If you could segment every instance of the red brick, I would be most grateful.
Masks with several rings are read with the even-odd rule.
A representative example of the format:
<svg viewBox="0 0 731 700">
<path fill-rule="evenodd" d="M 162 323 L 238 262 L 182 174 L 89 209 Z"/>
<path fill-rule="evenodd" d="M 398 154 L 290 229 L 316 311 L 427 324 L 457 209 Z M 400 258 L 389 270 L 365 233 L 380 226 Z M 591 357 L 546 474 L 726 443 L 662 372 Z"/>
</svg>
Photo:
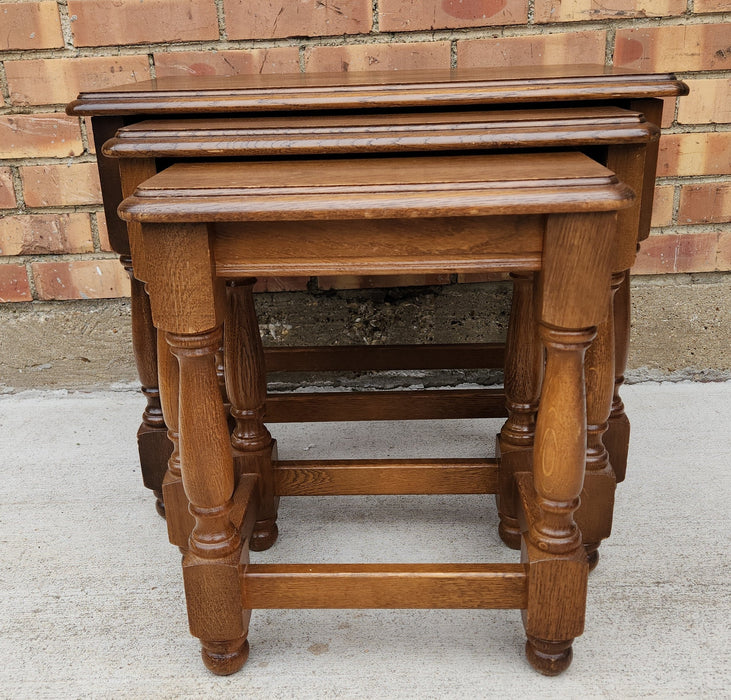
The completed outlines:
<svg viewBox="0 0 731 700">
<path fill-rule="evenodd" d="M 66 157 L 82 154 L 83 148 L 78 119 L 57 114 L 36 114 L 32 115 L 8 115 L 0 116 L 0 158 L 57 157 Z"/>
<path fill-rule="evenodd" d="M 9 302 L 14 302 L 31 301 L 32 297 L 28 280 L 26 268 L 22 265 L 6 264 L 0 264 L 0 303 Z"/>
<path fill-rule="evenodd" d="M 0 209 L 8 209 L 15 208 L 17 204 L 14 189 L 11 169 L 3 166 L 0 170 Z"/>
<path fill-rule="evenodd" d="M 12 104 L 64 104 L 72 100 L 83 90 L 100 89 L 150 79 L 150 73 L 147 55 L 131 56 L 93 57 L 6 61 L 5 65 L 11 101 Z"/>
<path fill-rule="evenodd" d="M 505 67 L 520 65 L 541 65 L 583 63 L 603 64 L 605 60 L 606 32 L 601 31 L 586 31 L 530 36 L 466 40 L 457 42 L 458 62 L 459 67 L 478 67 L 482 66 Z"/>
<path fill-rule="evenodd" d="M 2 29 L 0 33 L 0 51 L 11 50 L 23 50 L 42 49 L 63 47 L 64 43 L 57 4 L 54 0 L 44 2 L 7 2 L 0 4 L 0 25 Z"/>
<path fill-rule="evenodd" d="M 96 150 L 92 126 L 92 121 L 90 117 L 84 117 L 83 121 L 85 128 L 88 145 L 88 152 L 92 154 L 96 154 Z"/>
<path fill-rule="evenodd" d="M 709 79 L 687 80 L 690 90 L 690 95 L 680 99 L 678 114 L 678 122 L 686 124 L 711 123 L 731 123 L 731 78 L 725 79 Z"/>
<path fill-rule="evenodd" d="M 157 77 L 163 77 L 178 75 L 226 75 L 269 73 L 286 73 L 299 72 L 299 51 L 297 47 L 276 48 L 230 51 L 180 52 L 158 53 L 154 54 L 154 59 Z"/>
<path fill-rule="evenodd" d="M 679 15 L 685 12 L 687 5 L 687 0 L 615 0 L 611 3 L 597 2 L 597 0 L 536 0 L 534 18 L 537 23 L 581 21 L 617 18 L 638 17 L 649 17 Z"/>
<path fill-rule="evenodd" d="M 113 252 L 108 235 L 108 230 L 104 212 L 97 212 L 95 214 L 99 238 L 100 250 L 104 252 Z"/>
<path fill-rule="evenodd" d="M 29 206 L 35 207 L 96 204 L 102 202 L 101 192 L 96 164 L 91 163 L 66 164 L 20 167 L 25 203 Z"/>
<path fill-rule="evenodd" d="M 368 276 L 322 276 L 318 278 L 318 287 L 323 290 L 332 289 L 360 289 L 439 285 L 450 284 L 450 274 L 432 274 L 430 275 L 390 275 Z"/>
<path fill-rule="evenodd" d="M 37 292 L 40 299 L 53 300 L 111 298 L 130 295 L 130 285 L 128 275 L 116 259 L 104 259 L 102 260 L 82 260 L 67 262 L 38 262 L 31 265 Z"/>
<path fill-rule="evenodd" d="M 681 193 L 678 220 L 678 224 L 713 223 L 723 223 L 731 220 L 731 183 L 703 183 L 705 184 L 689 185 L 683 186 Z"/>
<path fill-rule="evenodd" d="M 693 11 L 696 14 L 702 13 L 723 12 L 727 12 L 731 10 L 731 3 L 727 0 L 695 0 Z"/>
<path fill-rule="evenodd" d="M 632 270 L 634 274 L 655 274 L 705 272 L 718 270 L 717 262 L 720 241 L 718 233 L 694 233 L 685 234 L 652 235 L 642 242 L 636 263 Z"/>
<path fill-rule="evenodd" d="M 656 186 L 654 193 L 653 209 L 651 226 L 656 227 L 662 227 L 669 226 L 672 222 L 675 186 L 669 185 L 665 186 Z"/>
<path fill-rule="evenodd" d="M 0 220 L 0 255 L 35 255 L 91 252 L 93 247 L 89 215 L 82 213 L 65 214 L 19 215 L 6 216 Z"/>
<path fill-rule="evenodd" d="M 650 71 L 678 71 L 723 70 L 731 67 L 731 52 L 730 48 L 731 24 L 702 24 L 637 28 L 637 29 L 618 29 L 616 36 L 614 62 L 616 66 L 629 67 Z"/>
<path fill-rule="evenodd" d="M 253 288 L 253 292 L 271 292 L 294 291 L 306 291 L 309 281 L 309 277 L 267 277 L 258 279 Z"/>
<path fill-rule="evenodd" d="M 678 234 L 668 234 L 666 235 L 652 235 L 642 242 L 635 263 L 632 268 L 632 274 L 669 274 L 675 272 L 675 262 L 678 239 Z"/>
<path fill-rule="evenodd" d="M 445 41 L 396 44 L 365 44 L 344 46 L 316 47 L 307 49 L 305 56 L 305 64 L 307 72 L 327 72 L 381 70 L 407 70 L 419 68 L 448 68 L 450 63 L 450 43 Z"/>
<path fill-rule="evenodd" d="M 720 271 L 731 271 L 731 232 L 723 232 L 719 234 L 719 239 L 717 257 L 717 269 Z"/>
<path fill-rule="evenodd" d="M 673 97 L 667 97 L 665 98 L 661 98 L 663 101 L 663 108 L 661 125 L 662 129 L 666 129 L 671 126 L 675 119 L 675 114 L 676 100 L 679 98 Z M 682 97 L 681 101 L 686 98 Z"/>
<path fill-rule="evenodd" d="M 687 235 L 678 235 L 678 241 L 676 261 L 676 272 L 698 272 L 713 271 L 717 269 L 716 261 L 718 246 L 718 233 L 696 233 Z"/>
<path fill-rule="evenodd" d="M 528 16 L 528 0 L 379 0 L 379 30 L 384 31 L 405 31 L 520 24 L 526 23 Z"/>
<path fill-rule="evenodd" d="M 660 138 L 660 149 L 657 174 L 661 176 L 685 176 L 731 174 L 731 132 L 711 132 L 709 133 L 665 134 Z"/>
<path fill-rule="evenodd" d="M 68 0 L 68 7 L 75 46 L 105 46 L 124 45 L 154 42 L 170 42 L 219 39 L 218 21 L 214 0 L 115 0 Z"/>
<path fill-rule="evenodd" d="M 232 39 L 265 39 L 298 36 L 322 36 L 369 33 L 372 27 L 372 17 L 371 0 L 352 0 L 348 2 L 336 2 L 332 0 L 230 0 L 224 0 L 225 19 L 228 37 Z"/>
</svg>

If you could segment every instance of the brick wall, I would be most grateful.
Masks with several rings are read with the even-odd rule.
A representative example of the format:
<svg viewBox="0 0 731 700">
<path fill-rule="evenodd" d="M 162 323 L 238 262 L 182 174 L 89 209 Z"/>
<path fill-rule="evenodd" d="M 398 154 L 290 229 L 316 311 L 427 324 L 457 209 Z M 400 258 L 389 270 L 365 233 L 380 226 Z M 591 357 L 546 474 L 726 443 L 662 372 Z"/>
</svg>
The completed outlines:
<svg viewBox="0 0 731 700">
<path fill-rule="evenodd" d="M 0 2 L 0 301 L 18 301 L 115 297 L 127 295 L 128 283 L 107 242 L 88 123 L 64 116 L 63 106 L 80 91 L 169 75 L 340 70 L 399 69 L 429 67 L 604 62 L 646 70 L 675 71 L 690 84 L 692 96 L 667 105 L 659 168 L 653 233 L 643 246 L 635 273 L 658 274 L 731 270 L 731 0 L 616 0 L 612 4 L 586 0 L 197 0 L 43 0 L 39 2 Z M 320 285 L 371 285 L 375 280 L 321 280 Z M 269 289 L 303 288 L 303 281 L 270 282 Z M 440 283 L 448 279 L 395 279 L 387 283 Z"/>
</svg>

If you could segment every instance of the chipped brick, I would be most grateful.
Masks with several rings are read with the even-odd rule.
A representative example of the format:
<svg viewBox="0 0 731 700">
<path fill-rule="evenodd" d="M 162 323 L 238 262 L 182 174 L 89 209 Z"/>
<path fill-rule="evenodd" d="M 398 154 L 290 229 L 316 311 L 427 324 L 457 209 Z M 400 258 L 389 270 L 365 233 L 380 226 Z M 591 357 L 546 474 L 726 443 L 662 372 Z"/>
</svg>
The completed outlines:
<svg viewBox="0 0 731 700">
<path fill-rule="evenodd" d="M 466 40 L 457 41 L 458 67 L 506 67 L 524 65 L 542 65 L 584 63 L 603 64 L 605 56 L 606 34 L 602 31 L 586 31 L 544 35 Z"/>
<path fill-rule="evenodd" d="M 68 7 L 75 46 L 106 46 L 125 45 L 152 42 L 171 42 L 213 40 L 219 38 L 217 13 L 213 0 L 114 0 L 69 0 Z"/>
<path fill-rule="evenodd" d="M 379 0 L 379 27 L 381 31 L 406 31 L 519 24 L 527 23 L 528 11 L 528 0 Z"/>
<path fill-rule="evenodd" d="M 305 55 L 305 64 L 307 72 L 326 72 L 384 70 L 407 70 L 421 68 L 448 68 L 450 59 L 450 42 L 421 42 L 405 44 L 363 44 L 346 46 L 318 47 L 309 48 Z"/>
<path fill-rule="evenodd" d="M 164 77 L 178 75 L 219 75 L 224 76 L 242 74 L 273 73 L 286 73 L 299 72 L 299 51 L 297 47 L 274 48 L 233 51 L 178 52 L 154 53 L 154 58 L 157 77 Z"/>
<path fill-rule="evenodd" d="M 267 39 L 300 36 L 324 36 L 369 33 L 372 27 L 372 17 L 371 0 L 353 0 L 349 3 L 331 0 L 299 0 L 292 2 L 281 0 L 223 0 L 228 37 L 232 39 Z"/>
<path fill-rule="evenodd" d="M 48 214 L 12 215 L 0 219 L 0 255 L 35 255 L 91 252 L 93 247 L 89 215 L 82 213 Z"/>
<path fill-rule="evenodd" d="M 5 61 L 11 104 L 27 104 L 34 105 L 67 103 L 73 99 L 83 90 L 101 89 L 123 84 L 150 79 L 149 61 L 145 55 L 116 57 L 92 57 Z"/>
<path fill-rule="evenodd" d="M 31 265 L 37 292 L 40 299 L 55 300 L 112 298 L 130 295 L 129 277 L 117 260 L 111 259 L 101 260 L 82 260 L 66 262 L 38 262 Z"/>
<path fill-rule="evenodd" d="M 31 115 L 0 115 L 0 158 L 65 157 L 78 155 L 83 152 L 83 147 L 78 119 L 57 114 L 35 114 Z"/>
</svg>

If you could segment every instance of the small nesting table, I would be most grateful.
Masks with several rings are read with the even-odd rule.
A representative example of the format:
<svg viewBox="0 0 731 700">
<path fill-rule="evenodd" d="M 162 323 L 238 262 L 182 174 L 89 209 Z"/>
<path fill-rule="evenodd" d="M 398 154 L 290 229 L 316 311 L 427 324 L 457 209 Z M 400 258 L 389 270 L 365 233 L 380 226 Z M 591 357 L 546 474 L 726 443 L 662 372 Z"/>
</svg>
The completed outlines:
<svg viewBox="0 0 731 700">
<path fill-rule="evenodd" d="M 164 487 L 172 539 L 184 549 L 183 569 L 191 632 L 201 639 L 204 662 L 216 674 L 238 671 L 248 656 L 248 624 L 252 608 L 515 608 L 523 611 L 528 659 L 537 670 L 552 676 L 570 665 L 572 640 L 582 632 L 589 561 L 574 517 L 584 481 L 587 441 L 584 359 L 600 324 L 608 325 L 611 274 L 617 252 L 617 212 L 630 206 L 635 195 L 606 168 L 581 153 L 545 153 L 176 164 L 145 181 L 120 206 L 121 217 L 137 225 L 130 228 L 133 264 L 150 295 L 152 318 L 159 335 L 160 386 L 163 412 L 175 447 Z M 314 463 L 277 461 L 275 444 L 263 422 L 266 397 L 263 353 L 250 290 L 256 275 L 389 274 L 406 270 L 423 274 L 438 272 L 512 272 L 535 275 L 535 310 L 519 321 L 541 340 L 547 354 L 530 471 L 503 470 L 499 460 L 358 460 Z M 257 536 L 261 549 L 275 542 L 277 498 L 291 494 L 420 493 L 498 493 L 500 484 L 510 484 L 522 547 L 521 563 L 510 565 L 248 564 L 249 543 Z M 230 436 L 216 368 L 223 327 L 226 391 L 236 425 Z"/>
</svg>

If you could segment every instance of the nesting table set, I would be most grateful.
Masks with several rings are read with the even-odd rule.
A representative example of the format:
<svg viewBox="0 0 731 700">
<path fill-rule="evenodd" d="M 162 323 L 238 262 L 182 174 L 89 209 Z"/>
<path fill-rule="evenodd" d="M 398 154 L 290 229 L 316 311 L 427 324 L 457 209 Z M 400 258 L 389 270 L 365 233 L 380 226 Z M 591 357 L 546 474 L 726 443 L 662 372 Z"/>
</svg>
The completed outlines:
<svg viewBox="0 0 731 700">
<path fill-rule="evenodd" d="M 255 608 L 512 608 L 522 610 L 528 660 L 540 672 L 554 676 L 570 665 L 573 639 L 582 633 L 589 568 L 597 563 L 599 543 L 610 535 L 616 483 L 624 478 L 630 429 L 619 393 L 627 357 L 630 300 L 627 276 L 639 242 L 648 235 L 663 98 L 685 94 L 687 88 L 672 75 L 638 74 L 590 65 L 505 71 L 471 70 L 164 79 L 79 95 L 68 114 L 91 117 L 110 241 L 131 274 L 134 352 L 148 404 L 138 436 L 144 483 L 155 492 L 173 544 L 181 548 L 190 631 L 201 640 L 204 662 L 216 674 L 238 671 L 248 657 L 248 619 Z M 514 288 L 507 344 L 262 348 L 252 292 L 256 277 L 413 274 L 510 272 Z M 277 509 L 280 496 L 496 493 L 502 540 L 522 553 L 516 564 L 250 564 L 247 551 L 271 548 L 278 536 Z M 280 460 L 267 424 L 305 421 L 475 418 L 506 416 L 494 459 Z M 430 369 L 505 367 L 504 389 L 267 394 L 267 371 Z"/>
</svg>

